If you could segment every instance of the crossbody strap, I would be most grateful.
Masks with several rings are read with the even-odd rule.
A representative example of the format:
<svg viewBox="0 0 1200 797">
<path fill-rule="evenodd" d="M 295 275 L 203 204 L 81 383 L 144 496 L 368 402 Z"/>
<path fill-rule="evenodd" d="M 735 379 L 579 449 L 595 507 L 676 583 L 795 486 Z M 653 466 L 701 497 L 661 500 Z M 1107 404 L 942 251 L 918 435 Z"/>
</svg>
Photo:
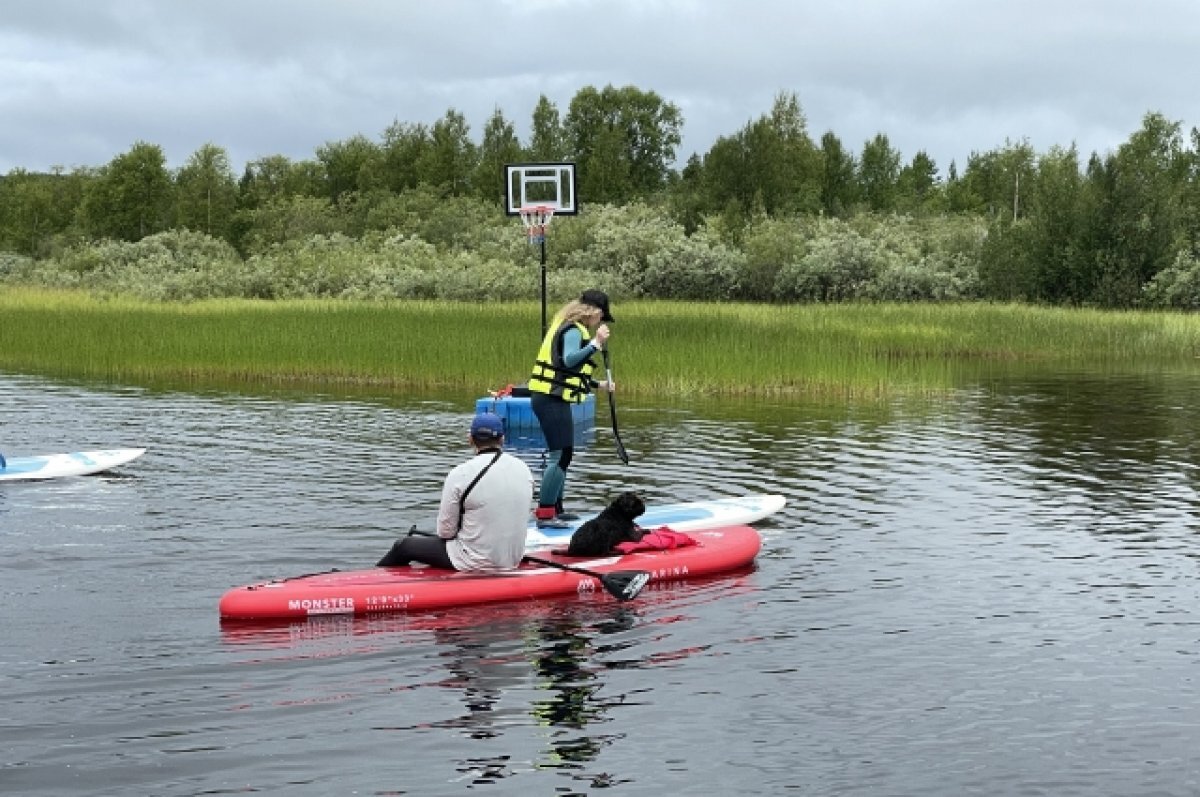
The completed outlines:
<svg viewBox="0 0 1200 797">
<path fill-rule="evenodd" d="M 460 512 L 457 525 L 457 531 L 461 531 L 465 509 L 465 502 L 468 495 L 484 475 L 498 460 L 502 454 L 502 450 L 497 450 L 493 458 L 474 478 L 469 484 L 460 496 L 459 507 Z"/>
</svg>

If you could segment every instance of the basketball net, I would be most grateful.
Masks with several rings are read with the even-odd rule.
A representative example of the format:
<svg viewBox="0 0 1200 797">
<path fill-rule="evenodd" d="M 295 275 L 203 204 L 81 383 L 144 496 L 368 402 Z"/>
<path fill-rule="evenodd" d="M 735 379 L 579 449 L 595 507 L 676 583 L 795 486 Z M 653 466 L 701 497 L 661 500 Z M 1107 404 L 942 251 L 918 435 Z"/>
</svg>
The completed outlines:
<svg viewBox="0 0 1200 797">
<path fill-rule="evenodd" d="M 526 206 L 519 209 L 520 217 L 527 231 L 529 244 L 539 244 L 544 242 L 546 229 L 551 223 L 554 213 L 554 208 L 547 206 Z"/>
</svg>

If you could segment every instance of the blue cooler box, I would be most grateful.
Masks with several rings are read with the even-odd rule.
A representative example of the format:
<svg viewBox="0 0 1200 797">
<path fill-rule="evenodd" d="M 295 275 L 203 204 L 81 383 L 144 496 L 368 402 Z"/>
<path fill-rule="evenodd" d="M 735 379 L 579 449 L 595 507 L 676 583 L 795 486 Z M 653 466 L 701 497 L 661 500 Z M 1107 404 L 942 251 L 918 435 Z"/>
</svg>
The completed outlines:
<svg viewBox="0 0 1200 797">
<path fill-rule="evenodd" d="M 493 413 L 501 417 L 505 424 L 506 434 L 510 439 L 521 437 L 540 436 L 541 430 L 537 419 L 532 410 L 530 398 L 526 395 L 507 395 L 503 396 L 488 396 L 477 399 L 475 413 Z M 575 404 L 571 407 L 577 435 L 594 425 L 596 400 L 594 394 L 588 394 L 582 403 Z"/>
</svg>

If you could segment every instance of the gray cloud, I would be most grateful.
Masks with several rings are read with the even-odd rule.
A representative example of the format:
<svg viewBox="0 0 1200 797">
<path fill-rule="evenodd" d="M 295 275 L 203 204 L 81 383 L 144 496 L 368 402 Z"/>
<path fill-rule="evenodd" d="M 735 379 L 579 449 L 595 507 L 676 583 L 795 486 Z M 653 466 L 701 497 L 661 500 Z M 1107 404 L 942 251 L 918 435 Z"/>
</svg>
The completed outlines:
<svg viewBox="0 0 1200 797">
<path fill-rule="evenodd" d="M 1200 122 L 1192 87 L 1200 83 L 1200 60 L 1191 53 L 1200 37 L 1200 8 L 1190 0 L 1093 0 L 1085 4 L 1055 0 L 976 4 L 958 0 L 862 0 L 828 4 L 801 0 L 445 0 L 430 2 L 367 0 L 208 0 L 203 3 L 166 3 L 147 0 L 8 0 L 0 26 L 0 170 L 103 165 L 138 141 L 160 144 L 176 167 L 206 141 L 228 149 L 235 167 L 268 154 L 310 159 L 321 144 L 361 134 L 376 140 L 393 121 L 432 123 L 452 108 L 463 113 L 477 136 L 496 107 L 525 135 L 532 109 L 543 93 L 564 112 L 580 87 L 633 84 L 678 105 L 685 117 L 679 163 L 768 111 L 777 93 L 796 93 L 814 139 L 831 130 L 853 151 L 879 132 L 907 158 L 924 149 L 942 168 L 1011 141 L 1027 140 L 1038 151 L 1076 145 L 1083 155 L 1113 150 L 1138 128 L 1145 113 L 1156 110 L 1189 129 Z"/>
</svg>

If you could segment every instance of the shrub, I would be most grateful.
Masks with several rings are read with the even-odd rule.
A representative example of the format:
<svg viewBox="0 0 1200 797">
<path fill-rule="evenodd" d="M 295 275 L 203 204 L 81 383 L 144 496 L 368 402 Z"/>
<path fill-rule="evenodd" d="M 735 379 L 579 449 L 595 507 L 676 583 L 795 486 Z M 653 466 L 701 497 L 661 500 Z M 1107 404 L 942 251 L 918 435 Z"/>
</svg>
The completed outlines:
<svg viewBox="0 0 1200 797">
<path fill-rule="evenodd" d="M 801 260 L 807 252 L 808 243 L 814 234 L 816 222 L 801 218 L 763 219 L 754 224 L 746 234 L 743 242 L 744 260 L 740 282 L 741 298 L 760 301 L 769 300 L 774 296 L 775 285 L 784 266 Z"/>
<path fill-rule="evenodd" d="M 1143 288 L 1141 302 L 1144 306 L 1156 308 L 1170 308 L 1192 310 L 1200 309 L 1200 261 L 1194 254 L 1182 249 L 1177 254 L 1171 265 L 1156 274 Z"/>
<path fill-rule="evenodd" d="M 626 284 L 638 284 L 652 254 L 686 238 L 683 228 L 671 219 L 664 210 L 656 209 L 641 203 L 621 207 L 597 206 L 589 210 L 590 217 L 581 229 L 572 231 L 581 237 L 573 250 L 564 253 L 562 260 L 567 268 L 618 275 Z"/>
<path fill-rule="evenodd" d="M 668 299 L 686 299 L 708 301 L 730 300 L 736 298 L 739 292 L 739 276 L 744 270 L 746 257 L 722 244 L 711 245 L 700 236 L 673 241 L 648 256 L 645 268 L 634 288 L 640 296 Z"/>
<path fill-rule="evenodd" d="M 785 301 L 842 301 L 865 297 L 871 280 L 884 269 L 884 261 L 881 253 L 875 244 L 838 220 L 828 220 L 820 225 L 818 237 L 810 243 L 805 254 L 798 260 L 787 264 L 781 269 L 775 284 L 775 297 Z"/>
<path fill-rule="evenodd" d="M 0 251 L 0 280 L 15 280 L 27 277 L 33 270 L 34 260 L 30 257 L 11 252 Z"/>
</svg>

